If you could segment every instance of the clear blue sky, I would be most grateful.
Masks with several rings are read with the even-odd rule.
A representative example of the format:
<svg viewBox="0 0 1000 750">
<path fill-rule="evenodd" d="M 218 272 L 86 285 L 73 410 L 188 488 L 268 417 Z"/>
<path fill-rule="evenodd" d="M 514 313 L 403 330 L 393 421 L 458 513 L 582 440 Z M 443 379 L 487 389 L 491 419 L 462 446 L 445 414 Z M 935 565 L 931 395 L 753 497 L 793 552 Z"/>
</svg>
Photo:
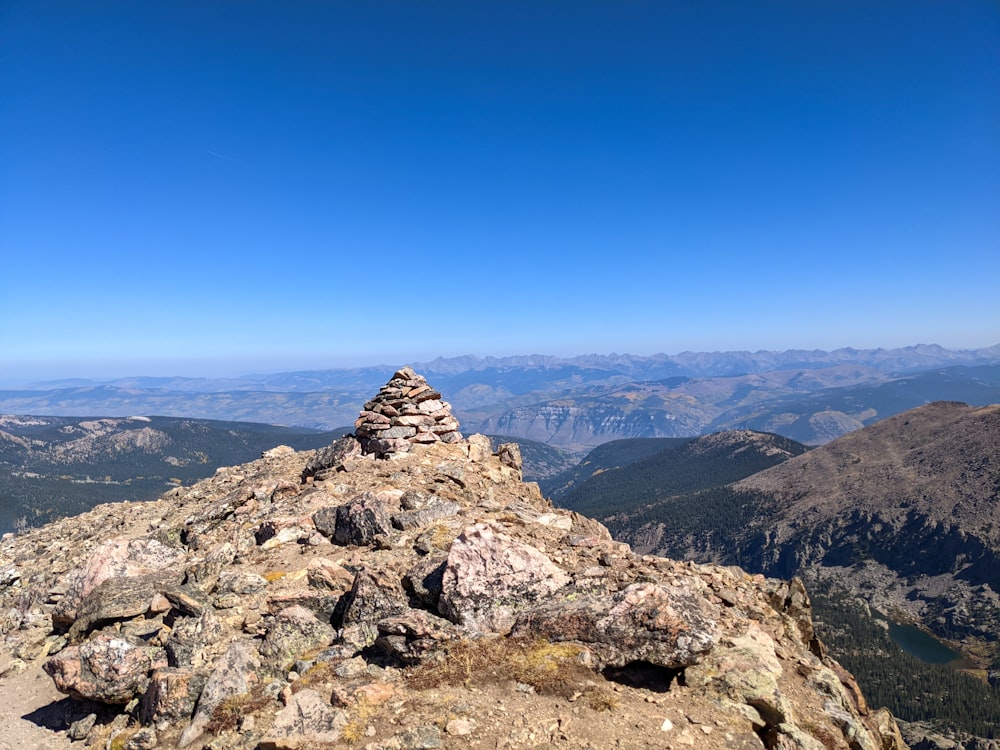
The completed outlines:
<svg viewBox="0 0 1000 750">
<path fill-rule="evenodd" d="M 1000 343 L 1000 4 L 992 0 L 655 1 L 627 0 L 371 2 L 4 0 L 0 10 L 0 379 L 138 374 L 216 374 L 402 362 L 469 353 L 482 355 L 900 346 L 922 342 L 970 349 Z"/>
</svg>

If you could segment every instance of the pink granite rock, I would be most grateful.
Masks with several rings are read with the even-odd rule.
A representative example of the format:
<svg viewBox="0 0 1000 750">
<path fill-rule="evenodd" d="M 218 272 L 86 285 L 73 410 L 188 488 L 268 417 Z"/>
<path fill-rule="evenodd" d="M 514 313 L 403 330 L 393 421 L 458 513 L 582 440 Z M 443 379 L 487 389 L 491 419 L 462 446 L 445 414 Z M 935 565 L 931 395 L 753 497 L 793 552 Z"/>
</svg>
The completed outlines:
<svg viewBox="0 0 1000 750">
<path fill-rule="evenodd" d="M 570 577 L 538 549 L 503 534 L 494 532 L 488 524 L 477 524 L 467 528 L 452 544 L 442 577 L 442 589 L 439 605 L 440 612 L 452 622 L 491 632 L 507 633 L 513 625 L 519 611 L 533 606 L 570 582 Z"/>
</svg>

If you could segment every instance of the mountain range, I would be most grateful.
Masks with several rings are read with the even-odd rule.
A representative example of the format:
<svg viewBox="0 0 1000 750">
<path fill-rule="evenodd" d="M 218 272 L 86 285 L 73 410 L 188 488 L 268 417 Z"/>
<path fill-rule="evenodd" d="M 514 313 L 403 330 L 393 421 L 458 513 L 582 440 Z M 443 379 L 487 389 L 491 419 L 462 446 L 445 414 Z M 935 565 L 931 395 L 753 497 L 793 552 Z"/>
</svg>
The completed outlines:
<svg viewBox="0 0 1000 750">
<path fill-rule="evenodd" d="M 978 405 L 1000 401 L 1000 345 L 980 350 L 953 351 L 930 345 L 891 349 L 816 351 L 693 353 L 645 356 L 600 354 L 563 359 L 542 355 L 500 358 L 457 357 L 418 364 L 414 368 L 432 379 L 451 404 L 466 431 L 537 440 L 581 455 L 598 444 L 627 437 L 688 437 L 728 429 L 770 430 L 807 444 L 820 444 L 898 412 L 935 400 L 959 400 Z M 357 407 L 395 368 L 385 367 L 292 372 L 219 379 L 133 377 L 104 382 L 59 381 L 0 391 L 0 410 L 7 413 L 94 416 L 164 415 L 281 424 L 329 430 L 354 422 Z"/>
</svg>

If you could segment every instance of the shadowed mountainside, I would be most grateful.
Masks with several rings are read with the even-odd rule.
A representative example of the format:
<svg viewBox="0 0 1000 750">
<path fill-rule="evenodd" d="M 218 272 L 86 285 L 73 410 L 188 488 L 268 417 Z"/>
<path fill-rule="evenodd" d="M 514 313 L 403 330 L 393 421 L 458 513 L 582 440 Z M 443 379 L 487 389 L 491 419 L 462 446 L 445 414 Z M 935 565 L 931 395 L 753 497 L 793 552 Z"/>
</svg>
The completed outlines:
<svg viewBox="0 0 1000 750">
<path fill-rule="evenodd" d="M 724 487 L 650 498 L 633 499 L 630 508 L 607 493 L 607 508 L 599 514 L 618 537 L 646 550 L 677 557 L 729 563 L 773 575 L 808 575 L 840 581 L 879 610 L 925 625 L 940 636 L 960 642 L 967 653 L 978 654 L 988 663 L 999 655 L 996 633 L 1000 632 L 1000 444 L 1000 406 L 973 407 L 953 402 L 938 402 L 899 414 Z"/>
<path fill-rule="evenodd" d="M 806 447 L 778 435 L 742 430 L 717 433 L 685 441 L 625 465 L 598 473 L 557 497 L 559 505 L 596 518 L 615 519 L 619 513 L 630 519 L 642 514 L 645 509 L 668 507 L 676 497 L 705 492 L 744 478 L 806 452 Z M 678 518 L 675 523 L 683 523 L 684 519 Z"/>
<path fill-rule="evenodd" d="M 688 442 L 691 438 L 633 438 L 612 441 L 598 446 L 587 453 L 580 462 L 538 483 L 546 496 L 555 499 L 561 497 L 590 478 L 606 471 L 631 464 L 641 459 Z"/>
</svg>

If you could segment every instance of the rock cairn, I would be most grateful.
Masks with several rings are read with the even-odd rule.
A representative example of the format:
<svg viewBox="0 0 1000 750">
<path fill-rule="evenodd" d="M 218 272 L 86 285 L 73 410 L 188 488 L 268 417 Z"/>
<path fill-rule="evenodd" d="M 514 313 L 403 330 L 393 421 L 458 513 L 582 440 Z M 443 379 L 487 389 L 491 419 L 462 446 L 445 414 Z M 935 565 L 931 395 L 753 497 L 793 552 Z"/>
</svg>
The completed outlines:
<svg viewBox="0 0 1000 750">
<path fill-rule="evenodd" d="M 408 452 L 413 444 L 442 442 L 455 443 L 462 440 L 458 422 L 451 412 L 450 404 L 442 400 L 441 395 L 410 367 L 404 367 L 396 372 L 376 396 L 365 404 L 355 424 L 355 436 L 359 442 L 363 453 L 381 457 Z"/>
</svg>

